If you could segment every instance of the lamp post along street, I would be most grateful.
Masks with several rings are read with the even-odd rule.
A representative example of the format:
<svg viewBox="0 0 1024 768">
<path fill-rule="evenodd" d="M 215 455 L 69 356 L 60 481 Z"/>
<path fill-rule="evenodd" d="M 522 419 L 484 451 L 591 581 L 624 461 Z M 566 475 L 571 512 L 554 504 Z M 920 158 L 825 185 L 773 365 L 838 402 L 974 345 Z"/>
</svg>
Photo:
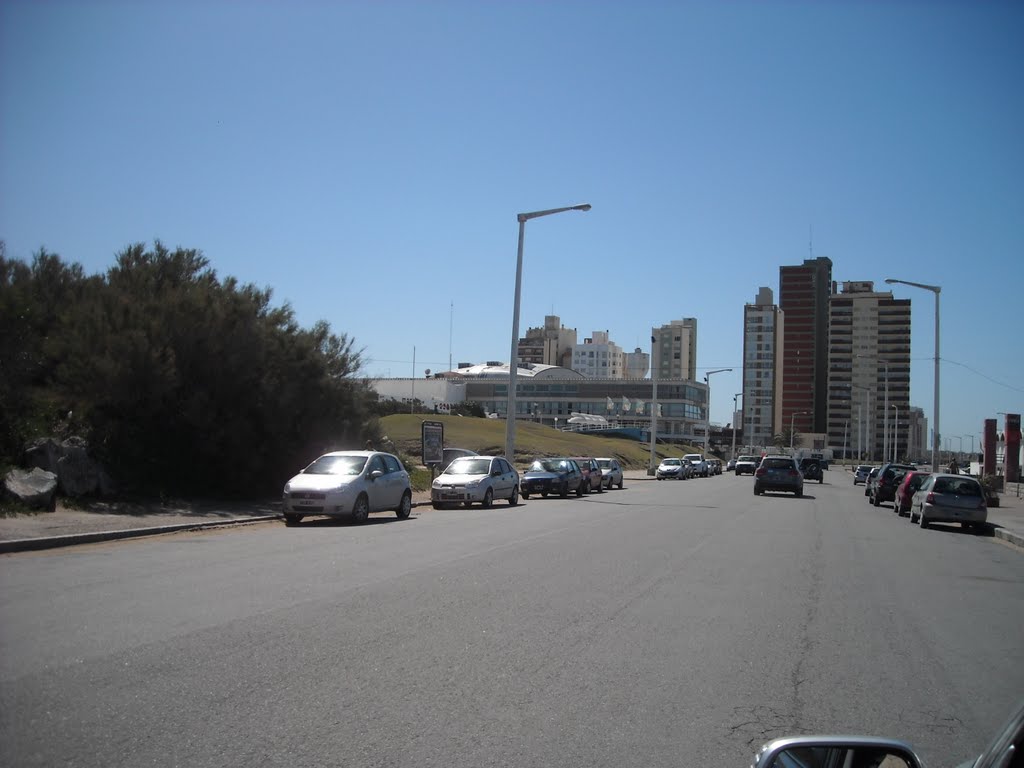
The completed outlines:
<svg viewBox="0 0 1024 768">
<path fill-rule="evenodd" d="M 708 371 L 705 376 L 705 381 L 708 387 L 707 396 L 707 412 L 706 431 L 703 455 L 702 459 L 706 460 L 707 451 L 710 441 L 711 396 L 710 376 L 718 373 L 732 371 L 732 367 Z"/>
<path fill-rule="evenodd" d="M 902 284 L 930 291 L 934 294 L 935 299 L 934 314 L 934 385 L 932 458 L 933 472 L 937 472 L 939 468 L 939 453 L 941 445 L 940 422 L 939 423 L 940 409 L 940 301 L 941 286 L 940 286 L 888 278 L 884 281 L 888 284 Z"/>
<path fill-rule="evenodd" d="M 898 451 L 897 447 L 898 443 L 898 416 L 899 412 L 898 405 L 894 404 L 892 405 L 895 410 L 894 423 L 894 430 L 892 454 L 892 462 L 898 462 Z"/>
<path fill-rule="evenodd" d="M 652 345 L 652 351 L 651 355 L 652 365 L 651 371 L 652 381 L 651 426 L 650 443 L 650 455 L 649 464 L 652 475 L 656 470 L 657 466 L 656 457 L 656 444 L 657 422 L 658 407 L 657 402 L 657 373 L 656 358 L 657 352 L 656 337 L 652 335 L 651 339 Z"/>
<path fill-rule="evenodd" d="M 736 393 L 734 396 L 733 422 L 732 437 L 731 459 L 735 460 L 736 456 L 736 425 L 737 399 L 742 396 L 743 393 Z"/>
<path fill-rule="evenodd" d="M 506 437 L 505 454 L 508 461 L 514 465 L 515 460 L 514 455 L 516 424 L 516 392 L 518 365 L 518 342 L 521 294 L 525 225 L 527 220 L 569 211 L 591 211 L 590 203 L 518 214 L 517 219 L 519 224 L 517 258 L 512 329 L 506 420 Z"/>
</svg>

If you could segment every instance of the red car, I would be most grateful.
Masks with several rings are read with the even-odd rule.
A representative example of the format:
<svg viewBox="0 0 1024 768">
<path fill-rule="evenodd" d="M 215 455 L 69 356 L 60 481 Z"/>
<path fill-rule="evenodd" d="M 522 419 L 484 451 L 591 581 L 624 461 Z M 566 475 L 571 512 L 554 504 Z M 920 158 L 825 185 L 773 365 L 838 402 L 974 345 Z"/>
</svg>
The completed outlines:
<svg viewBox="0 0 1024 768">
<path fill-rule="evenodd" d="M 894 509 L 899 516 L 909 515 L 914 495 L 924 481 L 930 474 L 929 472 L 915 471 L 910 471 L 904 475 L 895 492 Z"/>
</svg>

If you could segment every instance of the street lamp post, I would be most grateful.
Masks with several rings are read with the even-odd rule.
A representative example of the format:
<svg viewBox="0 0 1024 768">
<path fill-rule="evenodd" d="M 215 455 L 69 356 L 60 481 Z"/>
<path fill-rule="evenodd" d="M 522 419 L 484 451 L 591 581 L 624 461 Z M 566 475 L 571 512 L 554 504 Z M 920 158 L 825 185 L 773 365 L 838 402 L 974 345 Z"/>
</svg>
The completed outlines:
<svg viewBox="0 0 1024 768">
<path fill-rule="evenodd" d="M 711 407 L 711 397 L 710 376 L 718 373 L 732 371 L 732 368 L 724 368 L 708 371 L 705 376 L 705 381 L 708 387 L 707 398 L 707 416 L 705 442 L 703 450 L 703 459 L 706 459 L 707 449 L 710 442 L 710 429 Z"/>
<path fill-rule="evenodd" d="M 649 466 L 651 474 L 655 474 L 657 466 L 656 457 L 656 438 L 658 407 L 657 402 L 658 398 L 657 393 L 657 375 L 658 371 L 657 367 L 658 361 L 656 360 L 658 351 L 656 337 L 652 335 L 651 339 L 652 347 L 651 358 L 652 364 L 651 368 L 652 386 L 651 421 L 650 448 L 650 453 Z"/>
<path fill-rule="evenodd" d="M 790 445 L 791 454 L 794 448 L 794 439 L 795 417 L 799 415 L 809 415 L 809 412 L 796 412 L 791 415 Z"/>
<path fill-rule="evenodd" d="M 517 214 L 519 225 L 516 274 L 515 285 L 511 348 L 510 356 L 506 424 L 506 439 L 505 454 L 508 461 L 514 465 L 514 450 L 516 426 L 516 390 L 518 363 L 518 342 L 524 239 L 526 222 L 531 219 L 569 211 L 590 211 L 591 204 L 581 204 L 572 206 Z"/>
<path fill-rule="evenodd" d="M 935 298 L 934 339 L 934 391 L 933 414 L 933 438 L 932 455 L 933 473 L 938 471 L 938 455 L 940 447 L 940 425 L 939 421 L 940 409 L 940 301 L 941 286 L 931 285 L 895 279 L 888 278 L 884 281 L 888 284 L 901 284 L 919 288 L 933 292 Z"/>
<path fill-rule="evenodd" d="M 736 426 L 735 422 L 736 420 L 735 416 L 737 409 L 737 399 L 743 395 L 743 393 L 736 393 L 734 396 L 733 425 L 732 446 L 730 458 L 734 460 L 736 457 Z"/>
<path fill-rule="evenodd" d="M 895 409 L 893 443 L 892 452 L 892 461 L 897 463 L 898 459 L 898 417 L 899 411 L 897 403 L 891 406 Z"/>
</svg>

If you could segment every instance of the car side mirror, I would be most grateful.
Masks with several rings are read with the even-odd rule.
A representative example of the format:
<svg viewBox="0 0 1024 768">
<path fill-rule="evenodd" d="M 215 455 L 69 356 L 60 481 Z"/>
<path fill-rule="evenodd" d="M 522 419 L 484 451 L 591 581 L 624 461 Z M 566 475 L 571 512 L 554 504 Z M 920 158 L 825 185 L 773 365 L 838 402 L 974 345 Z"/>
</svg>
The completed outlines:
<svg viewBox="0 0 1024 768">
<path fill-rule="evenodd" d="M 383 471 L 378 469 L 370 472 L 368 476 L 370 480 L 376 480 L 384 475 Z"/>
<path fill-rule="evenodd" d="M 495 477 L 499 477 L 503 475 L 503 472 L 499 469 L 497 469 L 491 472 L 491 476 Z"/>
<path fill-rule="evenodd" d="M 752 768 L 828 768 L 832 766 L 847 766 L 851 768 L 922 768 L 922 763 L 911 746 L 901 741 L 859 736 L 802 736 L 777 739 L 765 744 L 756 756 Z"/>
</svg>

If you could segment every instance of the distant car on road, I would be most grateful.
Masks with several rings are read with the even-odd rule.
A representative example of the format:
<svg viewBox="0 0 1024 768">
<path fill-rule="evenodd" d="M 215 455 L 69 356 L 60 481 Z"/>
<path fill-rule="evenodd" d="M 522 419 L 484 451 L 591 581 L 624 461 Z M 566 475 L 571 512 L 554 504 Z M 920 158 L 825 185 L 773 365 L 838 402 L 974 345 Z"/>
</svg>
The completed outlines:
<svg viewBox="0 0 1024 768">
<path fill-rule="evenodd" d="M 689 465 L 679 458 L 670 458 L 663 459 L 656 471 L 656 480 L 669 479 L 683 480 L 689 478 Z"/>
<path fill-rule="evenodd" d="M 616 459 L 608 457 L 598 457 L 596 460 L 601 469 L 602 474 L 606 487 L 610 490 L 613 485 L 621 489 L 624 487 L 624 478 L 621 466 Z"/>
<path fill-rule="evenodd" d="M 896 490 L 894 504 L 895 511 L 902 517 L 910 512 L 913 500 L 913 496 L 920 487 L 925 479 L 929 476 L 930 472 L 914 471 L 910 471 L 905 474 Z"/>
<path fill-rule="evenodd" d="M 864 496 L 869 497 L 871 493 L 871 488 L 877 477 L 878 472 L 881 467 L 872 467 L 869 471 L 865 483 Z"/>
<path fill-rule="evenodd" d="M 820 483 L 823 483 L 823 468 L 820 460 L 811 458 L 805 458 L 800 460 L 799 469 L 803 475 L 805 480 L 816 480 Z"/>
<path fill-rule="evenodd" d="M 749 455 L 740 455 L 736 461 L 735 468 L 735 475 L 746 474 L 754 474 L 758 464 L 758 460 L 757 457 Z"/>
<path fill-rule="evenodd" d="M 557 494 L 564 498 L 571 492 L 575 492 L 578 496 L 583 494 L 585 489 L 583 473 L 575 461 L 570 458 L 541 458 L 533 461 L 521 478 L 521 496 L 527 500 L 531 494 L 538 494 L 545 497 L 551 494 Z"/>
<path fill-rule="evenodd" d="M 897 483 L 897 477 L 915 469 L 915 467 L 905 464 L 889 463 L 882 465 L 869 488 L 869 501 L 876 507 L 885 501 L 894 501 Z"/>
<path fill-rule="evenodd" d="M 803 484 L 804 478 L 795 459 L 786 455 L 767 455 L 761 461 L 755 472 L 754 495 L 761 495 L 767 490 L 792 492 L 798 497 L 803 496 Z"/>
<path fill-rule="evenodd" d="M 601 469 L 596 460 L 590 457 L 574 457 L 572 458 L 579 466 L 584 476 L 585 493 L 595 492 L 602 493 L 604 489 L 604 481 Z"/>
<path fill-rule="evenodd" d="M 393 510 L 400 519 L 408 518 L 411 511 L 411 488 L 409 475 L 398 458 L 392 454 L 373 451 L 337 451 L 320 456 L 284 485 L 282 504 L 286 526 L 296 525 L 307 515 L 323 515 L 333 517 L 348 517 L 355 525 L 365 522 L 370 513 Z"/>
<path fill-rule="evenodd" d="M 708 461 L 700 454 L 688 454 L 683 456 L 683 461 L 690 464 L 692 476 L 708 477 L 710 471 Z"/>
<path fill-rule="evenodd" d="M 520 481 L 518 472 L 502 457 L 476 455 L 456 458 L 448 466 L 432 483 L 431 494 L 432 506 L 437 510 L 453 504 L 462 504 L 466 506 L 476 503 L 490 509 L 495 499 L 507 499 L 512 507 L 518 503 Z"/>
<path fill-rule="evenodd" d="M 730 459 L 726 465 L 726 471 L 734 471 L 735 469 L 737 459 L 735 458 Z"/>
<path fill-rule="evenodd" d="M 868 476 L 872 468 L 870 465 L 860 465 L 856 467 L 853 481 L 854 485 L 859 484 L 865 484 L 868 478 Z"/>
</svg>

